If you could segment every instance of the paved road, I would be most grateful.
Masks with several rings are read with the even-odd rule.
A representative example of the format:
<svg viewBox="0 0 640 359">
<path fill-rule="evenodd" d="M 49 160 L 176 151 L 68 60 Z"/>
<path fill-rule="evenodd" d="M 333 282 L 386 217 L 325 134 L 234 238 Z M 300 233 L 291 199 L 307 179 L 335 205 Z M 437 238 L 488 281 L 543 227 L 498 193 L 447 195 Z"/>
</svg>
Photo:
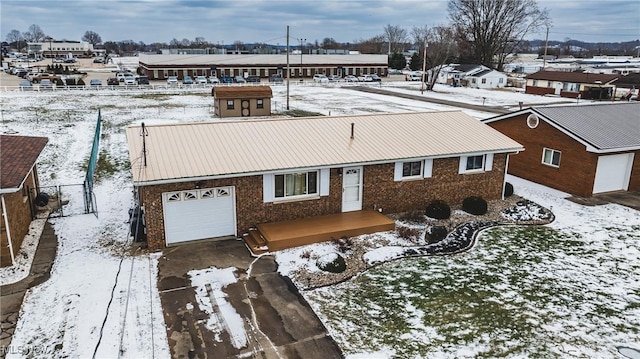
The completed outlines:
<svg viewBox="0 0 640 359">
<path fill-rule="evenodd" d="M 277 265 L 272 256 L 264 256 L 258 259 L 251 257 L 243 242 L 237 239 L 184 245 L 165 249 L 159 261 L 158 287 L 163 308 L 172 358 L 288 358 L 321 359 L 342 358 L 343 354 L 315 314 L 288 278 L 280 276 L 276 271 Z M 187 271 L 194 269 L 204 269 L 213 266 L 220 268 L 235 267 L 238 281 L 224 288 L 229 303 L 243 319 L 249 345 L 239 349 L 234 347 L 228 332 L 223 330 L 218 339 L 205 325 L 209 315 L 199 310 L 195 290 L 191 285 Z"/>
</svg>

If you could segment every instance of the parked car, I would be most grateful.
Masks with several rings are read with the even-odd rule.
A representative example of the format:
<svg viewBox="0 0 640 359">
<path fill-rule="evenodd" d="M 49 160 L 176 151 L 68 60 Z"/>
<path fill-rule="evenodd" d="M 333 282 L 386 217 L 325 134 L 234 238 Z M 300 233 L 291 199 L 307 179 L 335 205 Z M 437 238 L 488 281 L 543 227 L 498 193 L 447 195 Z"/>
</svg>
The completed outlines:
<svg viewBox="0 0 640 359">
<path fill-rule="evenodd" d="M 220 81 L 223 83 L 233 83 L 233 78 L 229 76 L 224 75 L 220 77 Z"/>
<path fill-rule="evenodd" d="M 407 74 L 406 75 L 405 80 L 408 81 L 421 81 L 421 77 L 422 77 L 420 72 L 411 72 Z"/>
<path fill-rule="evenodd" d="M 100 58 L 95 58 L 93 61 L 93 63 L 102 63 L 104 62 L 103 58 L 102 58 L 98 57 Z"/>
<path fill-rule="evenodd" d="M 193 83 L 193 79 L 189 76 L 185 76 L 183 79 L 183 84 L 188 85 L 194 84 Z"/>
<path fill-rule="evenodd" d="M 91 79 L 90 81 L 90 85 L 91 87 L 95 87 L 102 86 L 102 81 L 99 79 Z"/>
<path fill-rule="evenodd" d="M 176 85 L 178 84 L 178 80 L 177 76 L 171 76 L 167 78 L 167 84 L 170 85 Z"/>
<path fill-rule="evenodd" d="M 273 75 L 269 78 L 269 82 L 276 83 L 283 83 L 283 77 L 279 74 L 275 74 L 277 75 Z"/>
<path fill-rule="evenodd" d="M 53 63 L 64 63 L 65 61 L 65 59 L 63 58 L 58 57 L 53 59 Z"/>
<path fill-rule="evenodd" d="M 313 77 L 314 82 L 319 83 L 328 83 L 329 81 L 329 80 L 326 75 L 320 74 L 315 74 Z"/>
<path fill-rule="evenodd" d="M 24 91 L 28 91 L 32 90 L 32 83 L 29 81 L 21 81 L 19 84 L 19 86 L 20 90 Z"/>
<path fill-rule="evenodd" d="M 239 83 L 246 83 L 246 81 L 243 76 L 239 75 L 234 77 L 234 82 Z"/>
<path fill-rule="evenodd" d="M 133 74 L 132 73 L 124 72 L 117 72 L 116 74 L 116 78 L 120 81 L 118 82 L 124 82 L 126 76 L 130 75 L 133 76 Z"/>
<path fill-rule="evenodd" d="M 220 83 L 220 81 L 217 76 L 211 75 L 208 79 L 209 83 L 216 84 Z"/>
<path fill-rule="evenodd" d="M 364 82 L 381 82 L 382 80 L 378 75 L 374 74 L 369 74 L 371 75 L 364 75 Z"/>
<path fill-rule="evenodd" d="M 260 78 L 259 76 L 251 75 L 246 78 L 246 82 L 258 83 L 260 82 Z"/>
<path fill-rule="evenodd" d="M 39 74 L 39 72 L 33 71 L 29 71 L 25 76 L 24 78 L 29 81 L 34 81 L 34 80 Z"/>
<path fill-rule="evenodd" d="M 51 80 L 47 79 L 44 79 L 40 81 L 40 90 L 49 90 L 53 89 L 53 86 Z"/>
<path fill-rule="evenodd" d="M 19 77 L 23 78 L 27 75 L 29 71 L 27 69 L 21 68 L 17 68 L 19 69 L 15 70 L 13 74 Z"/>
<path fill-rule="evenodd" d="M 329 82 L 339 82 L 341 78 L 339 75 L 332 75 L 328 77 Z"/>
<path fill-rule="evenodd" d="M 198 84 L 207 84 L 207 78 L 204 76 L 198 76 L 195 78 L 195 82 Z"/>
<path fill-rule="evenodd" d="M 393 69 L 389 69 L 388 72 L 388 74 L 392 75 L 393 74 L 402 74 L 402 70 Z"/>
<path fill-rule="evenodd" d="M 119 85 L 119 80 L 117 78 L 113 77 L 107 79 L 107 85 Z"/>
<path fill-rule="evenodd" d="M 126 73 L 124 77 L 124 84 L 127 85 L 134 85 L 136 84 L 136 80 L 134 75 L 130 73 Z"/>
<path fill-rule="evenodd" d="M 349 75 L 345 76 L 344 80 L 346 81 L 344 82 L 358 82 L 358 78 L 352 75 Z"/>
<path fill-rule="evenodd" d="M 78 61 L 75 58 L 71 57 L 72 58 L 67 58 L 63 61 L 66 63 L 74 63 Z"/>
<path fill-rule="evenodd" d="M 149 80 L 148 76 L 139 76 L 137 79 L 137 84 L 140 85 L 149 85 Z"/>
</svg>

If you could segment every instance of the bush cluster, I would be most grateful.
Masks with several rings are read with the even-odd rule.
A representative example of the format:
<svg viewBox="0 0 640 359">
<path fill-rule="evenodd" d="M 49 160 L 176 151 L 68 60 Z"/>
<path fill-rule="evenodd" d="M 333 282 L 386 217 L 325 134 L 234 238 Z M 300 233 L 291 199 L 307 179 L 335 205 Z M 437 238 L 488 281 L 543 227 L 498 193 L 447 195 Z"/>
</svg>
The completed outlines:
<svg viewBox="0 0 640 359">
<path fill-rule="evenodd" d="M 428 217 L 436 219 L 449 219 L 451 214 L 451 210 L 448 204 L 441 200 L 435 200 L 428 205 L 426 209 L 425 213 Z"/>
<path fill-rule="evenodd" d="M 505 198 L 509 197 L 514 194 L 514 189 L 512 184 L 508 182 L 506 182 L 505 185 L 504 192 L 503 194 Z"/>
<path fill-rule="evenodd" d="M 346 271 L 346 263 L 343 257 L 339 255 L 335 255 L 337 256 L 331 261 L 325 262 L 320 260 L 317 264 L 319 269 L 327 272 L 336 273 L 340 273 Z"/>
<path fill-rule="evenodd" d="M 486 214 L 488 208 L 487 203 L 483 198 L 475 196 L 464 198 L 462 210 L 466 212 L 475 215 L 482 215 Z"/>
<path fill-rule="evenodd" d="M 433 226 L 428 229 L 425 235 L 425 238 L 429 244 L 433 244 L 439 242 L 445 238 L 447 236 L 448 232 L 446 227 L 442 226 Z"/>
<path fill-rule="evenodd" d="M 420 234 L 420 230 L 416 228 L 414 228 L 403 226 L 397 226 L 396 231 L 398 237 L 403 238 L 403 239 L 412 241 L 417 240 Z"/>
</svg>

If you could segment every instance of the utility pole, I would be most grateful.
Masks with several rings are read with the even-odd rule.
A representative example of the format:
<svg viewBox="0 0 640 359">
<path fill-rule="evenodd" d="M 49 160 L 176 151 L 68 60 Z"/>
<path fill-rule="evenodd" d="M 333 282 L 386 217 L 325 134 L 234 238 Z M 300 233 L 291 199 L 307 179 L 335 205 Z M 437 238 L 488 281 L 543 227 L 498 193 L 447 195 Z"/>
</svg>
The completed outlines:
<svg viewBox="0 0 640 359">
<path fill-rule="evenodd" d="M 286 56 L 287 64 L 286 89 L 286 109 L 289 110 L 289 98 L 290 82 L 289 84 L 290 73 L 289 52 L 290 52 L 289 45 L 289 25 L 287 25 L 286 44 Z"/>
<path fill-rule="evenodd" d="M 544 70 L 546 66 L 547 51 L 548 45 L 548 41 L 549 27 L 547 24 L 546 29 L 545 45 L 543 61 L 543 65 L 542 69 Z"/>
<path fill-rule="evenodd" d="M 426 40 L 425 39 L 424 47 L 423 64 L 422 68 L 421 81 L 421 94 L 425 93 L 424 92 L 425 83 L 426 79 L 426 66 L 427 52 L 427 48 L 428 44 Z"/>
</svg>

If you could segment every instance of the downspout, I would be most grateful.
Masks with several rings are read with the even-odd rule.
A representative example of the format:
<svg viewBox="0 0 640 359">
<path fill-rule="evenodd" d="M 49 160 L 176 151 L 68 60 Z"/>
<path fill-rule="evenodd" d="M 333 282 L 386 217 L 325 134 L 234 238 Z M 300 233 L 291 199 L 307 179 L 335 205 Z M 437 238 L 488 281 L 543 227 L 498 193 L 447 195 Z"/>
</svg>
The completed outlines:
<svg viewBox="0 0 640 359">
<path fill-rule="evenodd" d="M 15 257 L 14 255 L 12 243 L 8 219 L 6 207 L 4 196 L 0 196 L 1 200 L 2 212 L 4 219 L 7 236 L 7 239 L 11 258 L 12 264 L 12 266 L 15 265 Z"/>
<path fill-rule="evenodd" d="M 501 199 L 504 200 L 505 200 L 505 196 L 504 196 L 506 184 L 506 178 L 508 167 L 510 154 L 507 153 L 505 163 L 505 168 L 504 172 L 502 190 L 501 195 Z"/>
</svg>

